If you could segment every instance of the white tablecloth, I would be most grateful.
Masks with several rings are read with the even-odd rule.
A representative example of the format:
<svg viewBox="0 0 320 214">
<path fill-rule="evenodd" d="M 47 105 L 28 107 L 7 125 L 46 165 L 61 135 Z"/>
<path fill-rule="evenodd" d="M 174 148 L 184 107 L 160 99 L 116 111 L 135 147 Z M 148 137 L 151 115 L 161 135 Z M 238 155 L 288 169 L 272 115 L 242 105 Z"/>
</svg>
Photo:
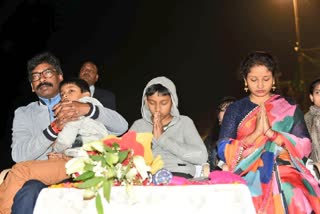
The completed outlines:
<svg viewBox="0 0 320 214">
<path fill-rule="evenodd" d="M 120 214 L 125 213 L 136 214 L 142 214 L 146 213 L 151 214 L 160 214 L 177 212 L 183 214 L 215 213 L 234 214 L 255 214 L 255 210 L 252 201 L 249 190 L 244 184 L 213 184 L 215 185 L 163 186 L 133 186 L 130 198 L 126 192 L 125 187 L 116 186 L 111 189 L 111 202 L 107 203 L 103 197 L 104 205 L 104 212 L 110 214 Z M 39 196 L 35 207 L 34 214 L 81 214 L 96 213 L 95 203 L 95 199 L 84 201 L 82 198 L 82 190 L 71 188 L 47 188 L 42 190 Z"/>
</svg>

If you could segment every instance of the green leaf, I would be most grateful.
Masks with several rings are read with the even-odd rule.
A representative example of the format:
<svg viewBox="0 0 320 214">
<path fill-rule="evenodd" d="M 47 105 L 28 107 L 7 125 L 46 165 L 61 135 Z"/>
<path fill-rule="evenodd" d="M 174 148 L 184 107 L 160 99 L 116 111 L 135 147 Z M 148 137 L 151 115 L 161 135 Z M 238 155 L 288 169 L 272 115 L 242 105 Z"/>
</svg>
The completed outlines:
<svg viewBox="0 0 320 214">
<path fill-rule="evenodd" d="M 114 153 L 115 151 L 111 148 L 112 147 L 106 146 L 104 147 L 106 152 L 109 153 Z"/>
<path fill-rule="evenodd" d="M 76 181 L 84 181 L 93 177 L 94 177 L 95 173 L 91 171 L 88 171 L 84 173 L 74 179 Z"/>
<path fill-rule="evenodd" d="M 94 165 L 90 164 L 85 164 L 84 169 L 84 171 L 93 171 L 93 169 Z"/>
<path fill-rule="evenodd" d="M 103 156 L 99 156 L 95 155 L 94 156 L 90 156 L 90 158 L 94 161 L 102 161 L 104 159 Z"/>
<path fill-rule="evenodd" d="M 101 167 L 106 168 L 107 164 L 105 159 L 105 155 L 101 161 L 100 160 L 101 164 Z"/>
<path fill-rule="evenodd" d="M 106 166 L 106 161 L 104 156 L 101 156 L 97 157 L 94 159 L 93 160 L 101 163 L 101 166 L 104 167 Z"/>
<path fill-rule="evenodd" d="M 95 202 L 97 211 L 98 214 L 103 214 L 104 212 L 101 198 L 100 194 L 97 194 Z"/>
<path fill-rule="evenodd" d="M 106 155 L 105 158 L 106 162 L 109 166 L 113 166 L 113 164 L 117 163 L 119 159 L 119 158 L 117 153 L 110 153 Z"/>
<path fill-rule="evenodd" d="M 78 187 L 82 189 L 84 189 L 92 187 L 97 185 L 102 181 L 103 181 L 104 178 L 102 177 L 94 177 L 90 179 L 85 181 L 84 183 L 79 184 L 79 186 Z"/>
<path fill-rule="evenodd" d="M 109 204 L 110 202 L 111 188 L 113 184 L 113 180 L 105 180 L 103 184 L 103 189 L 104 197 L 107 201 Z"/>
<path fill-rule="evenodd" d="M 114 142 L 112 145 L 113 148 L 117 150 L 119 150 L 120 146 L 117 142 Z"/>
<path fill-rule="evenodd" d="M 121 163 L 127 158 L 129 151 L 130 150 L 126 150 L 124 151 L 120 151 L 118 157 L 119 155 L 119 163 Z"/>
</svg>

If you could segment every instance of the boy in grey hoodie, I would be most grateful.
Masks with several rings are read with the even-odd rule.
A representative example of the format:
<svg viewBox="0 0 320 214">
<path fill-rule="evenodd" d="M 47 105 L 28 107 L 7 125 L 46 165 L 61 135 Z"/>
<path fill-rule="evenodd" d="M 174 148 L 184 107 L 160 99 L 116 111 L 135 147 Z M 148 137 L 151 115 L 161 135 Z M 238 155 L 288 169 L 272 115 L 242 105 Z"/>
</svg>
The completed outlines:
<svg viewBox="0 0 320 214">
<path fill-rule="evenodd" d="M 135 121 L 130 128 L 130 130 L 138 132 L 153 132 L 152 149 L 154 156 L 161 155 L 164 163 L 164 168 L 170 171 L 173 175 L 188 178 L 193 178 L 196 173 L 196 165 L 201 165 L 207 161 L 208 156 L 206 148 L 191 118 L 180 114 L 178 108 L 178 99 L 174 83 L 166 77 L 163 76 L 157 77 L 148 82 L 143 92 L 141 112 L 142 118 Z"/>
</svg>

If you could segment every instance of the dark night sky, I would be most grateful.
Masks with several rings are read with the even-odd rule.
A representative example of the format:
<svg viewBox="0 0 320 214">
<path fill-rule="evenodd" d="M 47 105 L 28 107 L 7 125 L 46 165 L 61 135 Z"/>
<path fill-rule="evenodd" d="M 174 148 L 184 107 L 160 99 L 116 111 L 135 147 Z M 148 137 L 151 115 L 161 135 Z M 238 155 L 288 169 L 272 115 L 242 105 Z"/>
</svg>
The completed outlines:
<svg viewBox="0 0 320 214">
<path fill-rule="evenodd" d="M 236 72 L 241 59 L 251 50 L 266 50 L 272 52 L 280 61 L 281 80 L 291 80 L 298 68 L 297 57 L 293 49 L 296 40 L 294 22 L 293 5 L 291 0 L 244 0 L 240 1 L 186 0 L 182 1 L 116 0 L 107 1 L 63 0 L 21 0 L 11 1 L 7 0 L 0 4 L 0 49 L 3 79 L 10 87 L 1 86 L 3 92 L 12 95 L 10 99 L 3 100 L 5 110 L 1 116 L 2 148 L 1 162 L 5 168 L 10 164 L 7 160 L 10 155 L 10 123 L 14 108 L 35 99 L 26 77 L 26 62 L 34 55 L 45 50 L 50 50 L 61 59 L 65 76 L 75 75 L 79 70 L 80 62 L 86 59 L 94 59 L 100 67 L 100 85 L 111 90 L 116 94 L 118 110 L 131 124 L 134 120 L 140 118 L 140 110 L 142 90 L 147 82 L 155 76 L 164 75 L 175 81 L 180 102 L 179 107 L 181 113 L 190 116 L 194 121 L 202 135 L 210 126 L 211 112 L 219 99 L 227 95 L 232 95 L 238 98 L 244 96 L 243 83 L 239 79 Z M 320 47 L 320 29 L 318 24 L 320 20 L 320 0 L 301 0 L 299 4 L 299 12 L 302 46 L 306 48 Z M 306 63 L 306 78 L 313 78 L 319 75 L 319 57 L 318 62 L 311 65 Z M 308 52 L 311 57 L 318 57 L 316 53 Z"/>
</svg>

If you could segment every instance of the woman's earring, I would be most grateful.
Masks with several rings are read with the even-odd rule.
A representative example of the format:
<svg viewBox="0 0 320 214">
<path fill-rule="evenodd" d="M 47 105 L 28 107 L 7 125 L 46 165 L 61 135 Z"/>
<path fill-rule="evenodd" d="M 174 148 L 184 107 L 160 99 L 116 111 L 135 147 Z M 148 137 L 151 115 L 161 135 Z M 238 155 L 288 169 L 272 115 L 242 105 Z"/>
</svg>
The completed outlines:
<svg viewBox="0 0 320 214">
<path fill-rule="evenodd" d="M 248 93 L 248 86 L 246 81 L 244 81 L 245 85 L 244 89 L 246 93 L 247 91 Z"/>
<path fill-rule="evenodd" d="M 272 88 L 273 92 L 276 90 L 275 81 L 273 81 Z"/>
</svg>

